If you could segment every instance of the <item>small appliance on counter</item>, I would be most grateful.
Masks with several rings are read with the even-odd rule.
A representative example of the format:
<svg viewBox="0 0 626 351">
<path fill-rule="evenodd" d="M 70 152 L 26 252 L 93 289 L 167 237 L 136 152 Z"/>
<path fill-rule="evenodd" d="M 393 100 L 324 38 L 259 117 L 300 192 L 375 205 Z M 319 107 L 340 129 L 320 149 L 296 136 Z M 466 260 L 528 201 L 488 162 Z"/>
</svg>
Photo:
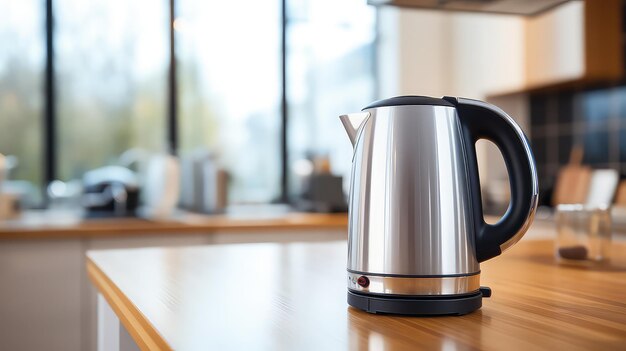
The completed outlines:
<svg viewBox="0 0 626 351">
<path fill-rule="evenodd" d="M 467 314 L 482 307 L 482 298 L 490 296 L 490 290 L 480 286 L 480 268 L 479 263 L 499 255 L 520 240 L 532 222 L 538 199 L 538 180 L 531 148 L 521 129 L 510 116 L 497 107 L 481 101 L 452 97 L 436 98 L 420 96 L 401 96 L 372 103 L 360 112 L 340 117 L 354 148 L 349 202 L 348 277 L 348 302 L 351 306 L 373 313 L 386 313 L 424 315 Z M 491 225 L 484 222 L 475 145 L 476 141 L 483 138 L 493 141 L 502 152 L 510 179 L 511 205 L 498 223 Z"/>
<path fill-rule="evenodd" d="M 347 205 L 343 189 L 343 177 L 335 175 L 331 173 L 330 160 L 325 156 L 316 156 L 307 160 L 312 166 L 310 171 L 306 175 L 302 175 L 300 180 L 302 191 L 300 196 L 293 201 L 293 205 L 297 210 L 311 212 L 330 213 L 347 212 Z"/>
<path fill-rule="evenodd" d="M 347 204 L 345 200 L 343 189 L 343 177 L 330 174 L 313 174 L 306 180 L 305 191 L 295 203 L 295 207 L 299 210 L 303 211 L 325 213 L 347 212 Z"/>
<path fill-rule="evenodd" d="M 85 208 L 87 217 L 124 217 L 135 216 L 139 201 L 139 184 L 135 173 L 127 168 L 119 166 L 107 166 L 86 172 L 83 177 L 83 186 L 84 192 L 82 201 Z"/>
<path fill-rule="evenodd" d="M 180 198 L 180 167 L 178 157 L 167 154 L 155 154 L 150 157 L 145 171 L 142 177 L 142 206 L 139 211 L 141 217 L 153 220 L 161 220 L 170 218 L 174 213 Z"/>
<path fill-rule="evenodd" d="M 19 218 L 21 214 L 21 208 L 22 206 L 20 193 L 11 189 L 7 185 L 10 172 L 17 162 L 15 156 L 5 156 L 0 153 L 0 220 L 7 220 Z"/>
<path fill-rule="evenodd" d="M 181 158 L 181 175 L 180 204 L 182 208 L 195 212 L 211 214 L 218 213 L 224 213 L 228 204 L 228 185 L 229 177 L 227 171 L 221 167 L 215 155 L 207 150 L 200 149 L 186 155 Z"/>
</svg>

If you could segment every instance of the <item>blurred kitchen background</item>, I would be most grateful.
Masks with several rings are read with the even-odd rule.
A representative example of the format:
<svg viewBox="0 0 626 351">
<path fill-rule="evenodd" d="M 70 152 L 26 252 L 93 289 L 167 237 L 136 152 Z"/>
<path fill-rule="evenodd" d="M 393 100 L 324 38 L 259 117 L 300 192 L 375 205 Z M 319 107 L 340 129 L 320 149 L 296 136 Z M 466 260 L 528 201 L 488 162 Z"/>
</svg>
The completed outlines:
<svg viewBox="0 0 626 351">
<path fill-rule="evenodd" d="M 375 99 L 376 10 L 362 1 L 286 1 L 252 2 L 245 5 L 200 1 L 29 1 L 4 1 L 0 27 L 0 92 L 0 152 L 6 156 L 4 190 L 19 197 L 21 209 L 45 208 L 86 204 L 81 193 L 108 191 L 94 183 L 121 182 L 142 192 L 155 190 L 143 187 L 150 176 L 161 177 L 173 166 L 172 179 L 163 185 L 179 196 L 179 205 L 203 212 L 219 211 L 224 202 L 205 209 L 193 200 L 199 188 L 210 186 L 226 193 L 221 200 L 231 204 L 296 203 L 303 192 L 301 178 L 313 172 L 313 162 L 327 162 L 321 171 L 345 175 L 350 167 L 350 145 L 338 121 L 338 114 L 355 110 Z M 150 168 L 153 159 L 172 154 L 176 159 Z M 161 193 L 149 198 L 159 202 Z M 112 166 L 128 168 L 133 174 Z M 148 169 L 160 174 L 145 174 Z"/>
<path fill-rule="evenodd" d="M 11 321 L 0 319 L 0 340 L 8 340 L 39 324 L 52 331 L 42 337 L 47 349 L 84 350 L 93 347 L 93 313 L 83 265 L 84 250 L 95 248 L 191 244 L 232 240 L 226 234 L 219 240 L 207 236 L 218 217 L 227 228 L 230 219 L 281 219 L 287 213 L 340 213 L 333 217 L 313 217 L 345 235 L 345 216 L 352 148 L 337 116 L 357 111 L 374 100 L 399 95 L 461 96 L 495 103 L 519 122 L 531 141 L 540 178 L 539 222 L 552 223 L 554 206 L 563 203 L 626 204 L 626 90 L 624 49 L 626 41 L 625 6 L 620 0 L 499 0 L 495 1 L 371 0 L 267 0 L 255 1 L 145 0 L 0 0 L 0 239 L 0 280 L 13 280 L 17 286 L 1 288 L 0 316 L 13 316 Z M 497 148 L 487 140 L 477 143 L 485 213 L 500 216 L 509 204 L 508 174 Z M 43 301 L 46 316 L 23 316 L 20 307 L 35 301 Z M 626 230 L 626 212 L 614 211 L 615 229 Z M 38 279 L 59 290 L 33 289 Z M 236 241 L 264 241 L 257 236 L 239 236 Z M 25 264 L 26 257 L 39 264 L 36 269 Z"/>
<path fill-rule="evenodd" d="M 77 211 L 88 217 L 127 216 L 161 217 L 176 216 L 178 208 L 201 213 L 223 212 L 236 205 L 280 203 L 302 210 L 329 212 L 344 211 L 352 151 L 336 116 L 359 110 L 373 100 L 396 95 L 456 95 L 486 100 L 501 106 L 523 125 L 531 139 L 539 169 L 542 205 L 551 206 L 558 174 L 576 147 L 582 151 L 581 165 L 614 170 L 621 179 L 626 172 L 626 87 L 623 83 L 624 12 L 621 1 L 499 1 L 485 5 L 464 1 L 437 4 L 430 1 L 414 1 L 415 9 L 392 6 L 372 6 L 361 0 L 335 2 L 294 0 L 256 2 L 244 5 L 188 0 L 149 2 L 143 0 L 125 1 L 26 0 L 4 2 L 0 22 L 0 144 L 2 180 L 2 218 L 16 217 L 30 209 L 63 209 Z M 495 148 L 486 141 L 478 144 L 485 204 L 490 212 L 501 213 L 508 203 L 506 172 Z M 394 1 L 372 1 L 376 4 L 394 5 Z"/>
</svg>

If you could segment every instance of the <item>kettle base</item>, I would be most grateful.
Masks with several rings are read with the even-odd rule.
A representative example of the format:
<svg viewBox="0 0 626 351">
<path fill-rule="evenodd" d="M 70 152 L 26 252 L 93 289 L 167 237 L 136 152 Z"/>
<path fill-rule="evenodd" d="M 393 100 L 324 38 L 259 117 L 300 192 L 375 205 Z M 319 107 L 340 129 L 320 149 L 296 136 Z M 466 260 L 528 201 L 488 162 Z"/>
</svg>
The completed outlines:
<svg viewBox="0 0 626 351">
<path fill-rule="evenodd" d="M 450 296 L 420 296 L 408 297 L 373 295 L 360 293 L 348 290 L 348 304 L 353 307 L 375 314 L 381 313 L 390 314 L 431 316 L 438 315 L 464 315 L 481 308 L 483 296 L 487 296 L 481 290 L 471 294 Z"/>
</svg>

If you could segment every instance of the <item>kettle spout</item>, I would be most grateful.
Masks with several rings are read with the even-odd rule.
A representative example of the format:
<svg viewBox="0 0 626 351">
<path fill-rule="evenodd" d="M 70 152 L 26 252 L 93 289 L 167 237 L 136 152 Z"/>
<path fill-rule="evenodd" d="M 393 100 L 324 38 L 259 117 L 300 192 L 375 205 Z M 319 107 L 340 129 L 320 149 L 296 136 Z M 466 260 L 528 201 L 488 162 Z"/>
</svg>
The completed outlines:
<svg viewBox="0 0 626 351">
<path fill-rule="evenodd" d="M 340 119 L 344 127 L 353 146 L 356 144 L 356 139 L 358 130 L 364 123 L 368 118 L 371 114 L 368 112 L 361 112 L 359 113 L 354 113 L 340 116 Z"/>
</svg>

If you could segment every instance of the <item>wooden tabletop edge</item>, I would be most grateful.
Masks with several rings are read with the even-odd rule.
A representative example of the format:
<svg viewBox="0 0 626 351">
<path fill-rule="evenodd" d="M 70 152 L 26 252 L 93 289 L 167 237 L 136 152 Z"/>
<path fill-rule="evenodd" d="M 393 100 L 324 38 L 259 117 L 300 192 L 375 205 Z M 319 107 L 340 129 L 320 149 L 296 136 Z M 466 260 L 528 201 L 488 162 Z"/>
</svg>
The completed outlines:
<svg viewBox="0 0 626 351">
<path fill-rule="evenodd" d="M 159 334 L 151 323 L 147 319 L 121 291 L 91 259 L 88 255 L 86 261 L 88 276 L 99 292 L 106 300 L 118 317 L 120 321 L 141 350 L 171 350 L 171 348 L 163 337 Z"/>
</svg>

